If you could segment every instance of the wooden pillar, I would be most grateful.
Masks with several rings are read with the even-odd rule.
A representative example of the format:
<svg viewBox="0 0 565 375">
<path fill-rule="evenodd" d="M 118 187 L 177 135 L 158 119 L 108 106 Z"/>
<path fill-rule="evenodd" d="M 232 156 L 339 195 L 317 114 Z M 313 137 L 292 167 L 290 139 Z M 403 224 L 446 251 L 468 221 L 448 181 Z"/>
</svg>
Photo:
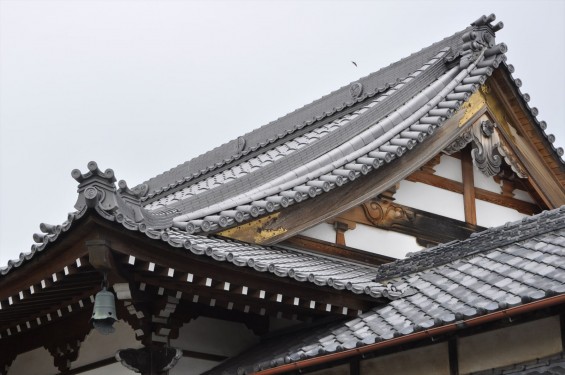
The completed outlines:
<svg viewBox="0 0 565 375">
<path fill-rule="evenodd" d="M 475 225 L 477 224 L 476 215 L 475 194 L 473 164 L 471 153 L 471 147 L 467 146 L 461 153 L 461 161 L 463 185 L 464 210 L 465 216 L 465 221 L 470 224 Z"/>
<path fill-rule="evenodd" d="M 450 370 L 450 375 L 459 375 L 458 353 L 457 340 L 456 336 L 448 341 L 449 364 Z"/>
</svg>

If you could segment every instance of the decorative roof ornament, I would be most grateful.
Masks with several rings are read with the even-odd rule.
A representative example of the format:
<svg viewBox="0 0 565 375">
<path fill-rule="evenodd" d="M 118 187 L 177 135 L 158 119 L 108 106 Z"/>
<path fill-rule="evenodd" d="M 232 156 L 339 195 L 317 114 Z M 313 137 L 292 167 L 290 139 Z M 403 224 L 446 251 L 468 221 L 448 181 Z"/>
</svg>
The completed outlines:
<svg viewBox="0 0 565 375">
<path fill-rule="evenodd" d="M 354 82 L 356 83 L 352 83 L 349 89 L 351 95 L 353 99 L 356 99 L 360 97 L 363 92 L 363 85 L 359 82 Z"/>
<path fill-rule="evenodd" d="M 236 152 L 237 154 L 242 153 L 245 148 L 246 142 L 244 137 L 243 136 L 239 136 L 237 139 Z"/>
<path fill-rule="evenodd" d="M 116 180 L 113 169 L 107 169 L 103 172 L 99 169 L 96 162 L 92 161 L 87 164 L 88 172 L 83 174 L 79 169 L 75 169 L 71 172 L 71 176 L 79 183 L 77 191 L 79 196 L 75 204 L 75 208 L 80 211 L 85 206 L 90 208 L 94 207 L 104 212 L 112 212 L 117 209 L 115 184 Z"/>
<path fill-rule="evenodd" d="M 83 174 L 79 169 L 74 169 L 71 173 L 72 177 L 79 183 L 77 192 L 79 193 L 75 207 L 78 211 L 82 211 L 87 208 L 93 208 L 102 216 L 112 221 L 116 219 L 121 222 L 125 220 L 136 223 L 143 221 L 143 217 L 140 204 L 140 198 L 147 189 L 147 187 L 142 185 L 137 186 L 133 189 L 129 189 L 126 182 L 122 180 L 119 183 L 119 190 L 117 190 L 115 184 L 116 180 L 113 169 L 106 169 L 103 173 L 98 167 L 96 162 L 92 161 L 88 163 L 88 172 Z"/>
<path fill-rule="evenodd" d="M 495 32 L 502 29 L 504 25 L 501 21 L 495 25 L 490 24 L 497 18 L 493 13 L 488 16 L 484 15 L 472 23 L 473 29 L 462 35 L 463 43 L 461 51 L 460 68 L 467 68 L 471 63 L 471 62 L 476 60 L 484 50 L 485 59 L 507 51 L 507 46 L 503 43 L 496 45 L 495 40 Z"/>
</svg>

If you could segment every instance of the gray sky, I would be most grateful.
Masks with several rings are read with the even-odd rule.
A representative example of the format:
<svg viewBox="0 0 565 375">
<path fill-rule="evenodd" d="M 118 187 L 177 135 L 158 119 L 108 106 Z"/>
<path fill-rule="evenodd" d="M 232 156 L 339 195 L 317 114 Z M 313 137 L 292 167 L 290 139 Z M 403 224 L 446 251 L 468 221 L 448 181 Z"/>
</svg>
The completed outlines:
<svg viewBox="0 0 565 375">
<path fill-rule="evenodd" d="M 87 162 L 95 159 L 101 169 L 111 168 L 132 186 L 244 133 L 273 120 L 340 87 L 462 29 L 483 14 L 495 13 L 505 26 L 496 39 L 509 45 L 508 62 L 516 66 L 515 76 L 523 80 L 522 90 L 532 96 L 531 104 L 540 110 L 538 118 L 547 122 L 559 145 L 565 145 L 565 74 L 565 1 L 397 1 L 271 2 L 121 1 L 21 1 L 0 0 L 0 265 L 28 250 L 40 222 L 60 224 L 74 207 L 77 183 L 69 176 L 73 167 L 85 171 Z"/>
</svg>

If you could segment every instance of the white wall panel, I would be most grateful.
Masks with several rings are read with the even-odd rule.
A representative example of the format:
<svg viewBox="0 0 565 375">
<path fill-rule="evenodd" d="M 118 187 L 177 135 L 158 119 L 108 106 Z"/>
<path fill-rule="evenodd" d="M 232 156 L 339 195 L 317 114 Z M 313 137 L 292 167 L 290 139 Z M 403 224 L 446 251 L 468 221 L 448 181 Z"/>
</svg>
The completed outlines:
<svg viewBox="0 0 565 375">
<path fill-rule="evenodd" d="M 416 251 L 423 248 L 417 244 L 415 237 L 395 232 L 369 226 L 361 224 L 357 224 L 356 229 L 345 231 L 345 238 L 347 246 L 377 254 L 384 255 L 396 258 L 404 258 L 406 253 Z"/>
<path fill-rule="evenodd" d="M 405 180 L 401 182 L 398 190 L 394 196 L 395 202 L 403 205 L 444 216 L 463 221 L 465 220 L 464 213 L 464 206 L 463 195 L 421 183 L 416 183 Z"/>
<path fill-rule="evenodd" d="M 334 227 L 330 224 L 324 222 L 316 225 L 300 233 L 302 235 L 313 238 L 328 242 L 335 243 L 336 233 Z"/>
<path fill-rule="evenodd" d="M 462 175 L 461 162 L 459 159 L 446 155 L 442 155 L 440 159 L 440 163 L 434 167 L 435 175 L 447 178 L 455 181 L 462 182 Z"/>
<path fill-rule="evenodd" d="M 493 177 L 488 177 L 481 172 L 476 166 L 473 166 L 474 182 L 475 187 L 481 188 L 493 192 L 498 193 L 502 192 L 501 191 L 500 185 L 494 181 Z"/>
<path fill-rule="evenodd" d="M 523 214 L 513 209 L 477 199 L 476 203 L 477 225 L 487 227 L 494 227 L 502 225 L 508 222 L 519 220 L 528 215 Z"/>
</svg>

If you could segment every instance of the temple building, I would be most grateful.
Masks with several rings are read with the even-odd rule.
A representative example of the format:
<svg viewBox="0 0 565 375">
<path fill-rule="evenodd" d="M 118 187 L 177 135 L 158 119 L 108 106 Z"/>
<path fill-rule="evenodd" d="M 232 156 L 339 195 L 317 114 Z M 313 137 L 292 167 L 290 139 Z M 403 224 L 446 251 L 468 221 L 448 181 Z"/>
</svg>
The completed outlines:
<svg viewBox="0 0 565 375">
<path fill-rule="evenodd" d="M 135 186 L 117 180 L 112 169 L 102 169 L 94 162 L 71 173 L 78 185 L 75 209 L 62 224 L 41 224 L 32 249 L 0 270 L 0 374 L 17 375 L 88 374 L 328 374 L 332 375 L 401 374 L 565 374 L 565 155 L 529 101 L 506 58 L 507 46 L 495 37 L 504 24 L 484 15 L 462 30 L 299 109 Z"/>
</svg>

